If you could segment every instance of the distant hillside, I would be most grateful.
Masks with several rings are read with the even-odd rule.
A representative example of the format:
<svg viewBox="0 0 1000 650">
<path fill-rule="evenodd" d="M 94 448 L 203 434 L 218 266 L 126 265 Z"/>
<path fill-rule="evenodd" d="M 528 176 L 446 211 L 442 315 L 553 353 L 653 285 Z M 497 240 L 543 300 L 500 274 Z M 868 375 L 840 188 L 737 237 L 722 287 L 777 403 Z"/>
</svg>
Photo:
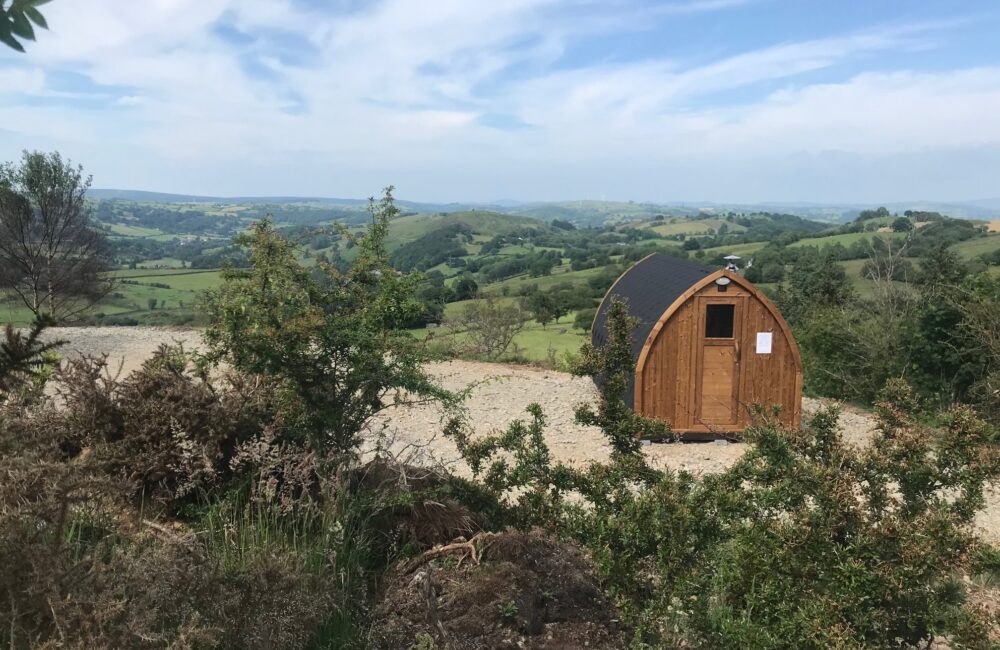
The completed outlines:
<svg viewBox="0 0 1000 650">
<path fill-rule="evenodd" d="M 784 234 L 793 234 L 799 236 L 813 235 L 830 228 L 828 224 L 803 218 L 796 215 L 776 213 L 758 213 L 734 215 L 726 215 L 702 212 L 692 217 L 668 217 L 660 216 L 648 221 L 624 223 L 620 228 L 638 228 L 652 231 L 668 239 L 680 239 L 710 235 L 741 234 L 746 236 L 752 241 L 762 241 L 776 239 Z"/>
<path fill-rule="evenodd" d="M 1000 197 L 995 198 L 982 199 L 966 202 L 970 205 L 976 206 L 978 208 L 984 209 L 996 212 L 1000 212 Z"/>
<path fill-rule="evenodd" d="M 699 209 L 687 207 L 682 208 L 646 203 L 583 200 L 561 202 L 529 204 L 505 210 L 505 211 L 549 221 L 556 219 L 569 221 L 578 225 L 590 226 L 610 225 L 625 222 L 651 220 L 659 215 L 682 216 L 690 216 L 699 214 Z"/>
<path fill-rule="evenodd" d="M 351 199 L 312 197 L 274 196 L 262 196 L 252 197 L 246 196 L 228 197 L 176 194 L 134 190 L 112 189 L 90 189 L 87 194 L 88 198 L 103 200 L 115 200 L 145 202 L 172 203 L 242 204 L 277 204 L 290 203 L 359 206 L 367 204 L 367 199 Z"/>
<path fill-rule="evenodd" d="M 137 190 L 109 189 L 89 189 L 87 194 L 90 199 L 162 203 L 182 203 L 244 205 L 292 204 L 362 208 L 368 205 L 368 199 L 325 197 L 283 196 L 234 196 L 230 197 L 193 195 L 153 192 Z M 476 209 L 506 211 L 512 207 L 513 203 L 509 201 L 506 206 L 471 203 L 427 203 L 402 200 L 397 200 L 396 205 L 402 210 L 412 212 L 452 212 Z"/>
<path fill-rule="evenodd" d="M 901 214 L 908 210 L 916 211 L 935 212 L 962 219 L 993 219 L 1000 218 L 1000 199 L 963 202 L 910 201 L 906 202 L 887 202 L 867 204 L 825 204 L 791 203 L 731 204 L 702 203 L 701 211 L 715 214 L 765 212 L 794 214 L 811 220 L 837 224 L 847 223 L 854 220 L 860 211 L 884 205 L 891 212 Z"/>
<path fill-rule="evenodd" d="M 547 221 L 558 219 L 586 227 L 608 225 L 637 221 L 649 221 L 660 215 L 668 217 L 726 216 L 730 214 L 776 213 L 793 214 L 810 220 L 839 225 L 852 221 L 861 210 L 874 208 L 876 204 L 835 204 L 782 202 L 760 203 L 673 202 L 668 203 L 586 200 L 541 202 L 521 202 L 506 200 L 483 203 L 466 202 L 434 203 L 396 200 L 397 207 L 407 213 L 451 213 L 472 211 L 524 216 Z M 238 197 L 203 196 L 116 189 L 92 189 L 87 193 L 91 199 L 172 204 L 184 204 L 308 206 L 362 212 L 368 199 L 346 198 L 278 196 Z M 957 218 L 991 220 L 1000 218 L 1000 198 L 960 202 L 913 201 L 881 203 L 891 211 L 900 214 L 907 210 L 937 212 Z"/>
<path fill-rule="evenodd" d="M 475 241 L 483 242 L 499 235 L 505 235 L 524 228 L 547 228 L 546 224 L 533 218 L 487 211 L 470 210 L 458 212 L 411 215 L 396 219 L 391 222 L 387 246 L 392 250 L 406 244 L 413 242 L 434 232 L 458 226 L 470 233 Z"/>
</svg>

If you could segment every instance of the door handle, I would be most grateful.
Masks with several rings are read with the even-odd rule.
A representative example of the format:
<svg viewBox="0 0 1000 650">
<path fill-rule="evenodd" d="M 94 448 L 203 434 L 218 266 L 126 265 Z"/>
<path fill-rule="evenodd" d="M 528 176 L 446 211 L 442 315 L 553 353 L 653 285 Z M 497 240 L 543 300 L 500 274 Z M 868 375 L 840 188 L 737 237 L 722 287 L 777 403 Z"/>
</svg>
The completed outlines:
<svg viewBox="0 0 1000 650">
<path fill-rule="evenodd" d="M 741 350 L 740 345 L 738 340 L 734 341 L 735 347 L 735 361 L 738 366 L 741 360 Z"/>
</svg>

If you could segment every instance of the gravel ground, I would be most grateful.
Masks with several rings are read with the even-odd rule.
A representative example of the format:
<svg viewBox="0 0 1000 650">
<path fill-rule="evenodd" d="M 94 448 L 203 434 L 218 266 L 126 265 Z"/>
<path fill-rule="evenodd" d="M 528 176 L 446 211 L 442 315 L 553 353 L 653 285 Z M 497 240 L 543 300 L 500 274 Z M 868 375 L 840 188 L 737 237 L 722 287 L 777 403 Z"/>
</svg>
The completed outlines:
<svg viewBox="0 0 1000 650">
<path fill-rule="evenodd" d="M 109 360 L 109 367 L 114 370 L 121 364 L 123 376 L 136 369 L 163 344 L 172 344 L 181 343 L 189 348 L 197 348 L 201 343 L 201 333 L 197 330 L 173 328 L 148 327 L 63 327 L 48 329 L 44 336 L 47 340 L 60 340 L 68 342 L 58 351 L 65 356 L 108 354 Z"/>
<path fill-rule="evenodd" d="M 542 406 L 546 419 L 546 439 L 555 460 L 578 465 L 607 459 L 610 449 L 596 429 L 577 425 L 572 419 L 575 405 L 597 399 L 597 393 L 592 381 L 559 372 L 522 366 L 463 361 L 430 364 L 429 370 L 447 390 L 461 390 L 473 386 L 465 405 L 469 422 L 476 431 L 482 433 L 505 429 L 512 420 L 530 418 L 523 409 L 534 401 Z M 468 473 L 452 443 L 441 435 L 444 416 L 440 408 L 430 405 L 413 405 L 389 408 L 370 425 L 369 448 L 376 443 L 412 462 L 443 464 L 462 474 Z M 63 354 L 108 354 L 113 368 L 120 362 L 125 374 L 135 369 L 163 343 L 183 343 L 186 347 L 195 348 L 200 344 L 200 332 L 188 329 L 131 327 L 54 328 L 47 336 L 68 341 Z M 653 466 L 702 474 L 720 472 L 734 463 L 747 448 L 739 443 L 707 442 L 703 443 L 653 444 L 643 447 Z M 874 421 L 867 413 L 844 406 L 839 423 L 846 439 L 856 444 L 863 444 L 874 432 Z M 988 504 L 977 521 L 985 537 L 1000 543 L 1000 491 L 993 487 L 988 489 Z M 821 400 L 803 398 L 803 410 L 807 417 L 823 405 Z"/>
</svg>

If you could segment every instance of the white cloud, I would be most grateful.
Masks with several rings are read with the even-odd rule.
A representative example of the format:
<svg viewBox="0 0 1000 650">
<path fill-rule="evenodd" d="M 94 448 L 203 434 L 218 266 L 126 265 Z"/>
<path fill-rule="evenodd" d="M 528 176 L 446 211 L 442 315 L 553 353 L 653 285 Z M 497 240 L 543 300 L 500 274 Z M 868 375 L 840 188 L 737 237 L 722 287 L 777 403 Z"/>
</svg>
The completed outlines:
<svg viewBox="0 0 1000 650">
<path fill-rule="evenodd" d="M 0 68 L 0 89 L 6 89 L 9 94 L 16 94 L 37 95 L 45 91 L 45 75 L 43 70 L 35 68 L 14 68 L 4 70 Z"/>
<path fill-rule="evenodd" d="M 638 9 L 626 4 L 605 12 L 603 3 L 520 0 L 497 2 L 390 0 L 334 15 L 304 9 L 286 0 L 108 0 L 92 3 L 54 2 L 46 13 L 52 26 L 24 60 L 0 72 L 0 151 L 54 145 L 94 169 L 96 186 L 129 186 L 200 193 L 365 195 L 393 181 L 406 197 L 432 199 L 545 198 L 600 195 L 643 198 L 740 198 L 737 193 L 770 192 L 773 200 L 790 194 L 784 174 L 849 163 L 861 170 L 878 161 L 905 169 L 907 157 L 987 149 L 1000 143 L 1000 66 L 929 73 L 909 70 L 841 75 L 839 81 L 803 84 L 800 75 L 891 52 L 929 46 L 948 24 L 894 25 L 826 38 L 776 44 L 695 66 L 670 58 L 586 64 L 567 69 L 552 68 L 575 38 L 644 24 L 637 16 L 722 10 L 746 0 L 698 0 Z M 21 104 L 19 97 L 88 97 L 49 88 L 51 72 L 78 72 L 105 86 L 90 97 L 109 99 L 104 107 L 66 102 L 32 106 Z M 261 40 L 243 45 L 231 44 L 212 31 L 220 19 Z M 785 89 L 739 102 L 725 101 L 725 95 L 764 83 L 783 83 Z M 267 39 L 278 33 L 303 60 L 300 64 L 270 50 Z M 984 174 L 997 172 L 991 153 L 967 179 L 970 193 Z M 934 192 L 934 178 L 922 161 L 912 187 Z M 528 128 L 504 130 L 488 126 L 497 115 Z M 803 177 L 802 192 L 817 187 L 818 179 Z M 907 180 L 902 173 L 892 191 L 904 191 Z M 248 72 L 248 59 L 268 74 Z M 948 192 L 961 187 L 949 178 Z"/>
</svg>

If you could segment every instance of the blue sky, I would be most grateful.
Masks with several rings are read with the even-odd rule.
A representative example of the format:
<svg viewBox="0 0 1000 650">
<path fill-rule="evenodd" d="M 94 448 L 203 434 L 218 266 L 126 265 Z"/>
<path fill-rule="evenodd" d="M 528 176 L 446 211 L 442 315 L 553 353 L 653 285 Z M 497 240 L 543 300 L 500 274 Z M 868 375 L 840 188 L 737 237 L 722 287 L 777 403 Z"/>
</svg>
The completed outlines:
<svg viewBox="0 0 1000 650">
<path fill-rule="evenodd" d="M 0 160 L 14 160 L 22 149 L 59 150 L 92 172 L 95 186 L 220 195 L 368 196 L 391 182 L 401 197 L 415 200 L 456 201 L 591 199 L 742 202 L 787 201 L 874 203 L 911 200 L 970 200 L 1000 196 L 1000 6 L 996 1 L 674 0 L 657 4 L 616 0 L 456 0 L 363 2 L 355 0 L 56 0 L 45 7 L 50 28 L 23 54 L 0 49 Z"/>
</svg>

